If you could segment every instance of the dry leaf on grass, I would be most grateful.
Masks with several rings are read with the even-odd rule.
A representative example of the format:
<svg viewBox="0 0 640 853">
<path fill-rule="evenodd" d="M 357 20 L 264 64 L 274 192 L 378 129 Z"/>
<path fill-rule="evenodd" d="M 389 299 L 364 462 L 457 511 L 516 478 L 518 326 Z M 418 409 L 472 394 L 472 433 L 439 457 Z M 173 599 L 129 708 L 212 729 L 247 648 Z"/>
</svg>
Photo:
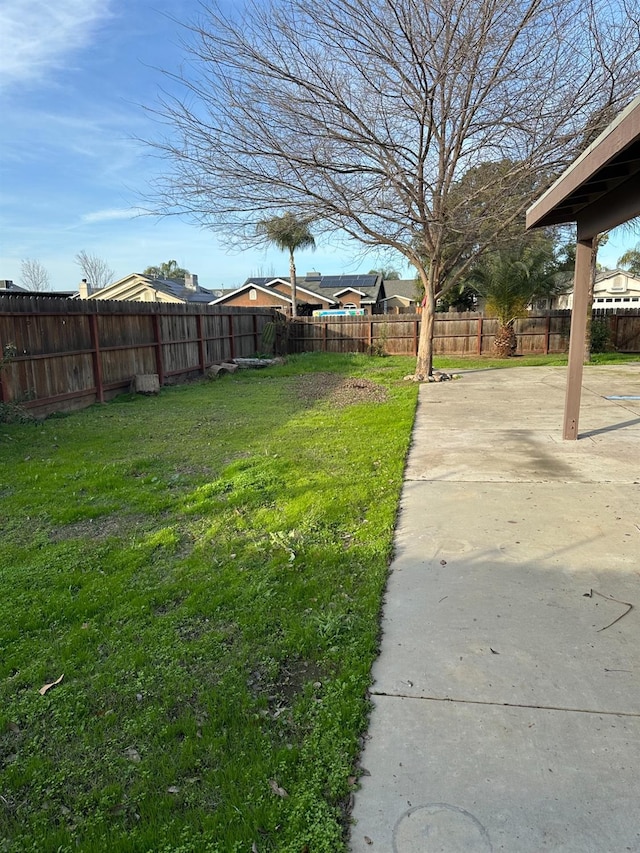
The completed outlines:
<svg viewBox="0 0 640 853">
<path fill-rule="evenodd" d="M 269 780 L 269 785 L 272 791 L 277 795 L 282 798 L 286 798 L 289 796 L 287 791 L 283 788 L 279 786 L 276 780 Z"/>
<path fill-rule="evenodd" d="M 64 677 L 64 673 L 57 679 L 51 683 L 46 684 L 38 690 L 41 695 L 45 695 L 51 688 L 61 683 Z"/>
<path fill-rule="evenodd" d="M 177 786 L 170 786 L 167 788 L 167 792 L 173 794 L 178 794 L 180 790 L 181 789 Z"/>
</svg>

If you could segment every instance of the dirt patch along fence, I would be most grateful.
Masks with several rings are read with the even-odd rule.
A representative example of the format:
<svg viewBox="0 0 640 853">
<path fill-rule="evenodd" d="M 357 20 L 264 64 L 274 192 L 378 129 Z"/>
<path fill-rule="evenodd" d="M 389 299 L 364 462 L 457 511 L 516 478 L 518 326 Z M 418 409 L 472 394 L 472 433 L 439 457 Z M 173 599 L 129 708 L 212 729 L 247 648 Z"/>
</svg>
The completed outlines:
<svg viewBox="0 0 640 853">
<path fill-rule="evenodd" d="M 0 403 L 16 403 L 38 415 L 80 408 L 95 402 L 102 402 L 129 390 L 133 377 L 140 374 L 158 374 L 161 385 L 180 382 L 202 374 L 213 364 L 239 357 L 252 356 L 261 350 L 262 332 L 274 319 L 274 312 L 268 309 L 218 308 L 214 306 L 68 299 L 50 296 L 0 296 L 0 355 L 5 355 L 5 363 L 0 373 Z"/>
<path fill-rule="evenodd" d="M 289 324 L 289 353 L 316 351 L 340 353 L 353 352 L 383 352 L 393 355 L 417 356 L 421 315 L 395 314 L 357 317 L 299 318 Z M 488 356 L 493 354 L 493 344 L 498 328 L 498 320 L 476 313 L 449 313 L 436 315 L 434 333 L 434 355 L 451 355 Z M 571 310 L 558 310 L 532 315 L 516 320 L 517 353 L 521 355 L 563 353 L 568 352 L 571 315 Z M 629 309 L 613 312 L 596 309 L 592 315 L 597 324 L 607 326 L 608 345 L 611 349 L 628 353 L 640 353 L 640 309 Z"/>
</svg>

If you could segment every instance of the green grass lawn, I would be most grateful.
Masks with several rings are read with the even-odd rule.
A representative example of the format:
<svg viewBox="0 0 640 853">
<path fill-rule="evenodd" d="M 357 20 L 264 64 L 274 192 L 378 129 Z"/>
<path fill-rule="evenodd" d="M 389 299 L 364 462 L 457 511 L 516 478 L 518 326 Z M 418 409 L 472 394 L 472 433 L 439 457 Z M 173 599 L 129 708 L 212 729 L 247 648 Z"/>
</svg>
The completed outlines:
<svg viewBox="0 0 640 853">
<path fill-rule="evenodd" d="M 0 580 L 0 851 L 19 853 L 54 851 L 153 851 L 157 853 L 232 851 L 335 853 L 344 849 L 349 796 L 356 783 L 356 761 L 368 711 L 366 693 L 378 640 L 378 615 L 392 547 L 392 535 L 418 387 L 400 380 L 414 365 L 411 359 L 356 356 L 301 356 L 268 371 L 244 372 L 217 381 L 164 389 L 158 398 L 122 396 L 111 403 L 35 424 L 0 425 Z M 41 696 L 40 688 L 65 674 L 61 683 Z"/>
<path fill-rule="evenodd" d="M 552 354 L 550 355 L 538 355 L 518 356 L 513 358 L 501 359 L 485 356 L 453 356 L 449 357 L 439 356 L 434 357 L 434 368 L 441 370 L 458 370 L 483 368 L 487 369 L 544 366 L 566 366 L 568 362 L 568 354 Z M 640 354 L 606 353 L 593 353 L 589 364 L 596 365 L 626 363 L 640 361 Z"/>
</svg>

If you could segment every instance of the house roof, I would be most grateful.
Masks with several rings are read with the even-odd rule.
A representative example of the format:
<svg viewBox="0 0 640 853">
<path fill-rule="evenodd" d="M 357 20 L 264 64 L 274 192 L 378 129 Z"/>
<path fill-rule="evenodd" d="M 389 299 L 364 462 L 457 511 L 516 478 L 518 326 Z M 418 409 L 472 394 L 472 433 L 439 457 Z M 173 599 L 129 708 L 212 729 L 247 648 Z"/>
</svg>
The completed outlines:
<svg viewBox="0 0 640 853">
<path fill-rule="evenodd" d="M 624 276 L 632 282 L 640 285 L 640 277 L 634 275 L 628 271 L 618 268 L 611 270 L 601 270 L 596 272 L 595 281 L 599 282 L 606 279 L 620 275 Z"/>
<path fill-rule="evenodd" d="M 384 285 L 387 299 L 395 296 L 417 302 L 419 301 L 418 294 L 418 285 L 415 279 L 405 279 L 401 280 L 385 280 Z"/>
<path fill-rule="evenodd" d="M 216 304 L 225 301 L 230 298 L 248 290 L 255 289 L 275 297 L 291 305 L 292 299 L 274 288 L 270 288 L 258 283 L 254 280 L 248 282 L 244 285 L 238 288 L 224 290 L 221 295 L 214 299 L 210 300 L 210 304 Z"/>
<path fill-rule="evenodd" d="M 126 299 L 126 294 L 142 288 L 149 288 L 157 292 L 162 293 L 174 300 L 182 302 L 209 304 L 213 295 L 211 291 L 199 286 L 197 290 L 186 287 L 183 283 L 168 279 L 159 278 L 143 273 L 132 273 L 100 290 L 91 294 L 91 298 L 109 299 L 112 293 L 116 299 L 119 294 Z"/>
<path fill-rule="evenodd" d="M 337 297 L 349 290 L 360 294 L 362 304 L 377 303 L 384 295 L 384 284 L 380 274 L 323 276 L 319 273 L 308 273 L 304 276 L 296 276 L 296 287 L 300 291 L 316 297 L 324 301 L 335 302 Z M 238 292 L 251 285 L 266 288 L 272 288 L 276 284 L 280 283 L 289 286 L 289 277 L 249 277 L 241 287 L 236 289 L 219 291 L 219 299 Z"/>
</svg>

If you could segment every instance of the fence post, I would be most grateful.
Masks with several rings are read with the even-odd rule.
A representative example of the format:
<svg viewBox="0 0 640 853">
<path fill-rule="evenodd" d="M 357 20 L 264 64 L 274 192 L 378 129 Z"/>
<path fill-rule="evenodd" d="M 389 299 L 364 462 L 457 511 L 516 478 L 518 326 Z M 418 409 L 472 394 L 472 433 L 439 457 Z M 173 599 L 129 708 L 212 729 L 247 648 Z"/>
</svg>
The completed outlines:
<svg viewBox="0 0 640 853">
<path fill-rule="evenodd" d="M 369 321 L 369 351 L 371 352 L 373 348 L 374 332 L 374 325 L 373 320 Z"/>
<path fill-rule="evenodd" d="M 328 321 L 323 322 L 323 334 L 322 338 L 323 346 L 323 352 L 327 353 L 327 348 L 328 326 Z"/>
<path fill-rule="evenodd" d="M 482 349 L 483 327 L 483 316 L 478 317 L 477 338 L 477 354 L 478 356 L 482 355 Z"/>
<path fill-rule="evenodd" d="M 198 350 L 200 372 L 204 375 L 206 370 L 205 354 L 202 325 L 202 315 L 198 313 L 196 316 L 196 326 Z"/>
<path fill-rule="evenodd" d="M 165 379 L 163 357 L 163 350 L 160 319 L 158 313 L 152 313 L 152 319 L 155 348 L 156 371 L 158 375 L 160 386 L 164 385 Z"/>
<path fill-rule="evenodd" d="M 413 344 L 414 356 L 417 357 L 418 353 L 418 344 L 419 336 L 418 338 L 419 323 L 419 319 L 415 319 L 413 325 Z"/>
<path fill-rule="evenodd" d="M 96 396 L 98 402 L 104 403 L 104 394 L 102 370 L 101 358 L 99 342 L 99 333 L 96 313 L 90 313 L 89 317 L 90 333 L 92 349 L 92 356 L 94 380 L 94 384 L 96 388 Z"/>
<path fill-rule="evenodd" d="M 544 340 L 544 354 L 548 356 L 549 350 L 550 335 L 551 319 L 551 315 L 547 314 L 546 320 Z"/>
<path fill-rule="evenodd" d="M 229 343 L 230 360 L 233 360 L 235 357 L 235 349 L 234 330 L 233 317 L 232 313 L 227 315 L 228 321 Z"/>
</svg>

